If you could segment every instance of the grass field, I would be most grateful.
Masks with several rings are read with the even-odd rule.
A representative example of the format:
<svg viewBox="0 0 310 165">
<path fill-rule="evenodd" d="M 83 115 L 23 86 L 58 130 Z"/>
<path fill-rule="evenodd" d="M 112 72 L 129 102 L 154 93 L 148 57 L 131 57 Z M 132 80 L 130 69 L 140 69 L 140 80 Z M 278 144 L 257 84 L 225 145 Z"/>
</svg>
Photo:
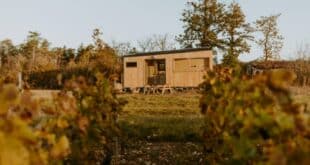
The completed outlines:
<svg viewBox="0 0 310 165">
<path fill-rule="evenodd" d="M 120 116 L 120 120 L 119 121 L 124 133 L 126 133 L 129 137 L 141 140 L 145 139 L 155 141 L 199 141 L 201 129 L 203 122 L 203 118 L 200 114 L 199 105 L 199 95 L 195 94 L 184 94 L 180 95 L 123 95 L 119 97 L 125 98 L 128 102 Z"/>
<path fill-rule="evenodd" d="M 188 115 L 186 114 L 193 115 L 198 115 L 200 114 L 199 107 L 199 101 L 200 95 L 198 94 L 194 94 L 188 93 L 187 94 L 183 94 L 161 95 L 151 95 L 129 94 L 121 95 L 118 97 L 125 98 L 128 102 L 128 103 L 125 107 L 122 113 L 126 115 L 134 114 L 135 115 L 139 114 L 140 115 Z"/>
<path fill-rule="evenodd" d="M 126 139 L 121 164 L 145 164 L 145 162 L 159 164 L 202 164 L 203 157 L 203 148 L 201 136 L 201 127 L 203 127 L 204 121 L 203 116 L 200 114 L 199 105 L 200 94 L 185 94 L 163 95 L 150 95 L 128 94 L 120 95 L 118 97 L 128 100 L 128 102 L 120 116 L 119 123 Z M 297 103 L 310 104 L 310 92 L 307 90 L 292 88 L 292 92 Z"/>
<path fill-rule="evenodd" d="M 201 128 L 203 125 L 203 119 L 199 109 L 199 100 L 200 96 L 196 94 L 166 95 L 130 95 L 120 95 L 121 98 L 125 98 L 128 102 L 120 116 L 119 123 L 122 130 L 126 138 L 125 148 L 123 152 L 123 164 L 145 164 L 145 162 L 160 164 L 192 164 L 193 162 L 202 164 L 203 152 L 203 148 L 201 136 Z"/>
</svg>

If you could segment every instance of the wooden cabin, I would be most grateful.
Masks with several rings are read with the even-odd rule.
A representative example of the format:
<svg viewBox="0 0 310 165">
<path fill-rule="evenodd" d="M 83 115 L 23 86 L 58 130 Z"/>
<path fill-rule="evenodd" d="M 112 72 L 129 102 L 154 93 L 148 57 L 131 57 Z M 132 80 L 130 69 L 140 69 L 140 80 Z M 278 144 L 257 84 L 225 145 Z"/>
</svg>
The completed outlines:
<svg viewBox="0 0 310 165">
<path fill-rule="evenodd" d="M 203 82 L 203 78 L 207 71 L 213 69 L 213 55 L 211 50 L 204 48 L 197 48 L 195 49 L 187 49 L 167 51 L 140 53 L 129 55 L 123 56 L 123 65 L 124 69 L 123 74 L 123 89 L 136 89 L 143 88 L 147 86 L 168 86 L 173 88 L 182 87 L 180 88 L 194 87 L 198 87 L 199 84 Z"/>
<path fill-rule="evenodd" d="M 310 84 L 310 61 L 300 61 L 296 60 L 298 61 L 253 61 L 246 64 L 247 66 L 246 71 L 248 75 L 253 76 L 264 73 L 265 72 L 273 70 L 279 70 L 279 69 L 283 70 L 288 70 L 294 72 L 297 76 L 293 85 L 304 86 L 309 86 Z"/>
</svg>

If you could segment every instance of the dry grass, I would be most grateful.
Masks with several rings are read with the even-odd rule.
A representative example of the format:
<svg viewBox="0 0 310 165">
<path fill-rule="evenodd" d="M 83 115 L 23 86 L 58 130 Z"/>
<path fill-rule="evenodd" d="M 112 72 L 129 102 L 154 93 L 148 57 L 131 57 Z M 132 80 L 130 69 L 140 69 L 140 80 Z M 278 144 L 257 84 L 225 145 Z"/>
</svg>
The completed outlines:
<svg viewBox="0 0 310 165">
<path fill-rule="evenodd" d="M 306 86 L 302 87 L 290 87 L 290 91 L 295 95 L 310 96 L 310 86 Z"/>
<path fill-rule="evenodd" d="M 161 95 L 152 95 L 130 94 L 126 94 L 124 95 L 119 95 L 119 97 L 126 99 L 128 103 L 123 110 L 122 115 L 183 115 L 181 116 L 188 115 L 200 115 L 199 105 L 199 101 L 200 95 L 198 94 L 183 94 Z"/>
<path fill-rule="evenodd" d="M 31 93 L 33 98 L 36 99 L 52 99 L 54 95 L 56 95 L 61 91 L 59 90 L 30 90 Z"/>
<path fill-rule="evenodd" d="M 291 87 L 290 89 L 294 96 L 295 101 L 302 104 L 306 105 L 308 112 L 310 112 L 310 87 Z"/>
</svg>

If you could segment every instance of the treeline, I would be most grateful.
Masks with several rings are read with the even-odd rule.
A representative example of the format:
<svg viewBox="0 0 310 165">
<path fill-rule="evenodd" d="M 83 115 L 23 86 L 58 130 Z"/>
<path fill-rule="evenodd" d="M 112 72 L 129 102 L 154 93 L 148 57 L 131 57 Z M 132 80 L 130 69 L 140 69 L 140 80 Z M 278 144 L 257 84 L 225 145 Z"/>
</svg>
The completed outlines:
<svg viewBox="0 0 310 165">
<path fill-rule="evenodd" d="M 224 55 L 222 63 L 227 66 L 234 66 L 239 62 L 238 58 L 240 54 L 249 53 L 251 49 L 251 43 L 255 43 L 262 48 L 262 59 L 266 61 L 280 58 L 280 51 L 283 46 L 283 37 L 280 33 L 277 23 L 280 14 L 275 14 L 268 16 L 262 16 L 254 22 L 247 22 L 246 16 L 238 2 L 226 3 L 216 0 L 195 0 L 193 1 L 188 1 L 186 7 L 183 11 L 180 19 L 183 23 L 183 32 L 177 36 L 176 36 L 174 41 L 167 35 L 155 35 L 144 40 L 138 41 L 137 44 L 126 42 L 114 42 L 113 47 L 121 54 L 128 54 L 137 52 L 154 51 L 163 50 L 180 47 L 183 48 L 195 48 L 204 47 Z"/>
<path fill-rule="evenodd" d="M 2 42 L 1 57 L 0 98 L 0 142 L 1 146 L 0 153 L 0 164 L 10 164 L 14 165 L 25 164 L 43 165 L 46 164 L 110 164 L 113 159 L 113 141 L 121 135 L 116 121 L 118 113 L 121 109 L 125 101 L 118 99 L 113 92 L 111 82 L 120 71 L 119 61 L 113 49 L 100 39 L 101 32 L 96 28 L 93 33 L 93 38 L 94 42 L 86 47 L 82 46 L 76 51 L 72 49 L 62 48 L 50 48 L 47 40 L 41 39 L 38 33 L 34 32 L 30 32 L 26 42 L 19 45 L 15 46 L 9 41 Z M 23 72 L 26 79 L 26 85 L 38 88 L 61 89 L 61 92 L 51 95 L 51 98 L 43 98 L 48 93 L 42 93 L 43 96 L 36 97 L 26 87 L 21 93 L 17 88 L 15 84 L 15 72 Z"/>
<path fill-rule="evenodd" d="M 50 44 L 47 39 L 42 38 L 38 32 L 30 32 L 25 42 L 19 45 L 14 45 L 11 40 L 5 40 L 0 42 L 0 73 L 5 81 L 10 82 L 16 82 L 18 72 L 23 72 L 26 79 L 30 78 L 32 81 L 41 81 L 40 85 L 41 84 L 48 84 L 56 82 L 42 81 L 40 80 L 47 79 L 46 77 L 52 77 L 57 80 L 57 76 L 53 73 L 58 71 L 69 72 L 75 69 L 79 74 L 80 70 L 102 69 L 100 71 L 109 73 L 111 81 L 121 70 L 119 60 L 113 48 L 112 48 L 101 39 L 101 33 L 99 29 L 95 29 L 92 36 L 93 39 L 93 43 L 86 46 L 81 45 L 77 50 L 71 48 L 61 47 L 50 47 Z M 39 76 L 41 72 L 52 73 L 47 75 L 41 77 Z M 38 73 L 33 80 L 33 73 Z M 29 82 L 30 84 L 34 85 L 34 82 Z"/>
</svg>

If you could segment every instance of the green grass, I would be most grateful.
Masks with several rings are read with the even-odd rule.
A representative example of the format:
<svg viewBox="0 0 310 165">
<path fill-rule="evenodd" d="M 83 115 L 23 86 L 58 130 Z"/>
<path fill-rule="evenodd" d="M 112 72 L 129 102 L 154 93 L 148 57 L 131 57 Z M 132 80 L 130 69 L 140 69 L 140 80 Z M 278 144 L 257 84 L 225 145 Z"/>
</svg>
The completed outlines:
<svg viewBox="0 0 310 165">
<path fill-rule="evenodd" d="M 171 142 L 190 141 L 201 141 L 201 128 L 203 125 L 203 118 L 200 114 L 199 105 L 199 95 L 195 94 L 183 94 L 179 95 L 120 95 L 119 97 L 125 98 L 128 102 L 120 116 L 119 123 L 123 133 L 132 139 L 153 141 L 162 142 L 167 141 Z"/>
<path fill-rule="evenodd" d="M 139 116 L 128 116 L 121 118 L 119 123 L 122 129 L 123 133 L 132 139 L 141 140 L 153 141 L 160 142 L 185 142 L 189 141 L 196 142 L 201 141 L 201 128 L 203 125 L 203 118 L 199 116 L 170 116 L 172 115 L 167 116 L 163 115 L 155 116 L 143 116 L 137 115 Z"/>
<path fill-rule="evenodd" d="M 145 164 L 145 162 L 156 162 L 156 164 L 189 164 L 201 162 L 197 164 L 204 164 L 200 161 L 204 158 L 205 154 L 203 150 L 203 141 L 201 137 L 202 130 L 201 129 L 204 125 L 204 117 L 200 114 L 199 103 L 200 95 L 196 94 L 152 95 L 125 94 L 117 96 L 127 100 L 128 104 L 124 108 L 123 112 L 120 114 L 119 123 L 124 138 L 122 144 L 124 146 L 124 153 L 122 153 L 123 164 Z M 308 103 L 308 110 L 310 107 L 310 92 L 302 92 L 294 93 L 294 97 L 296 102 L 305 104 Z"/>
<path fill-rule="evenodd" d="M 199 103 L 200 94 L 184 94 L 162 95 L 152 95 L 130 94 L 126 94 L 117 96 L 125 99 L 129 102 L 124 108 L 120 116 L 119 123 L 123 133 L 129 138 L 139 140 L 144 140 L 161 142 L 170 141 L 168 142 L 197 141 L 201 142 L 201 127 L 203 127 L 204 121 L 203 116 L 200 114 Z M 310 112 L 310 93 L 300 93 L 301 92 L 293 94 L 297 103 L 308 104 L 308 109 Z"/>
</svg>

